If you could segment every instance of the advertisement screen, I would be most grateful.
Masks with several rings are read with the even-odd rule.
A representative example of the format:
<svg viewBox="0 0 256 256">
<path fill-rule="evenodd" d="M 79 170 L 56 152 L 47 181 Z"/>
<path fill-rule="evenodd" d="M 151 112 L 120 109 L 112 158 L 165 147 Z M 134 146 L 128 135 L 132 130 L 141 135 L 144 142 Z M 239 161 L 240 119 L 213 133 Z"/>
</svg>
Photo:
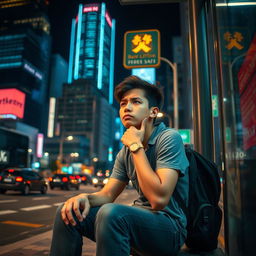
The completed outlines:
<svg viewBox="0 0 256 256">
<path fill-rule="evenodd" d="M 10 114 L 15 116 L 19 118 L 23 118 L 24 114 L 25 97 L 25 93 L 22 92 L 16 89 L 0 89 L 0 115 L 6 115 Z"/>
</svg>

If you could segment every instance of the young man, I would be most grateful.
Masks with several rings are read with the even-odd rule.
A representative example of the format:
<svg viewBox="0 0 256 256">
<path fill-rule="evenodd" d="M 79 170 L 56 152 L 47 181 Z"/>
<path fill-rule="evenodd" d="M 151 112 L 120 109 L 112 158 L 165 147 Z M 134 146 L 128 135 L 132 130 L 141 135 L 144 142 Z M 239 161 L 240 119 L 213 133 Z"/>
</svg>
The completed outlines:
<svg viewBox="0 0 256 256">
<path fill-rule="evenodd" d="M 167 129 L 163 123 L 154 124 L 162 102 L 162 95 L 159 88 L 135 76 L 129 76 L 115 88 L 115 97 L 120 104 L 120 117 L 126 130 L 121 140 L 124 145 L 117 155 L 110 180 L 101 191 L 90 194 L 81 194 L 69 199 L 58 209 L 54 226 L 51 250 L 50 256 L 81 255 L 82 245 L 82 236 L 86 236 L 97 243 L 96 256 L 129 256 L 131 251 L 141 255 L 150 255 L 154 256 L 175 255 L 183 244 L 186 236 L 186 218 L 176 199 L 177 194 L 186 201 L 188 193 L 188 177 L 187 172 L 188 162 L 185 155 L 183 143 L 179 133 L 172 129 Z M 113 203 L 126 186 L 129 180 L 131 180 L 139 195 L 133 206 L 122 205 Z"/>
</svg>

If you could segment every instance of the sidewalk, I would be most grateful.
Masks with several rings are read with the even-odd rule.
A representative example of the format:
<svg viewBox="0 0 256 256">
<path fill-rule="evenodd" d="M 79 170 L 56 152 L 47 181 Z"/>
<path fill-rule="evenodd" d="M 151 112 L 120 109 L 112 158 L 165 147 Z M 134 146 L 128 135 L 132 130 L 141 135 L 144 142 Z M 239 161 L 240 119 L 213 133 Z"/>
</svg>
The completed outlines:
<svg viewBox="0 0 256 256">
<path fill-rule="evenodd" d="M 30 238 L 19 241 L 8 245 L 2 246 L 0 246 L 0 255 L 3 256 L 44 256 L 49 255 L 50 244 L 51 244 L 52 231 L 51 230 L 35 236 L 34 236 Z M 86 244 L 86 252 L 85 249 L 85 245 L 84 247 L 82 255 L 85 256 L 95 256 L 95 243 L 90 240 L 86 238 L 84 238 L 84 244 Z"/>
<path fill-rule="evenodd" d="M 49 252 L 52 234 L 52 230 L 40 234 L 30 238 L 26 239 L 4 246 L 0 246 L 0 255 L 3 256 L 44 256 L 49 255 Z M 95 247 L 96 249 L 95 243 L 88 239 L 84 237 L 84 245 L 83 249 L 82 256 L 95 256 Z M 221 249 L 216 249 L 214 252 L 201 254 L 193 254 L 183 251 L 180 252 L 178 256 L 225 256 Z"/>
</svg>

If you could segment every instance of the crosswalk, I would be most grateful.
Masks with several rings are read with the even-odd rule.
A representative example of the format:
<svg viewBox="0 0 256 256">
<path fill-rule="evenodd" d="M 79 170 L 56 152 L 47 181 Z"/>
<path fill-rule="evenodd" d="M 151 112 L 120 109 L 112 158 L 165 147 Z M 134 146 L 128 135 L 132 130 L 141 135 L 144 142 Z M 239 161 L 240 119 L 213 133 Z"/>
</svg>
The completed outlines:
<svg viewBox="0 0 256 256">
<path fill-rule="evenodd" d="M 3 215 L 13 214 L 21 211 L 26 212 L 39 210 L 46 209 L 51 207 L 55 207 L 60 205 L 64 202 L 57 202 L 59 203 L 47 204 L 43 204 L 27 207 L 23 207 L 19 209 L 15 210 L 6 209 L 0 210 L 0 216 Z M 16 203 L 19 201 L 15 199 L 12 200 L 0 200 L 0 205 L 2 205 L 5 203 Z M 49 199 L 51 197 L 42 197 L 38 198 L 32 198 L 32 201 L 40 201 Z M 0 208 L 2 208 L 1 206 Z"/>
</svg>

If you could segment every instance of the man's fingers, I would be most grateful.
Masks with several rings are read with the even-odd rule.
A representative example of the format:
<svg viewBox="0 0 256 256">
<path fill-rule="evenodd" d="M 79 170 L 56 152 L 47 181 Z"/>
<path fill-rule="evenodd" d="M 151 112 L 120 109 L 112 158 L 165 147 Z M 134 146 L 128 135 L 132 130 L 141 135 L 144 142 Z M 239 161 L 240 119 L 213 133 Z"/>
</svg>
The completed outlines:
<svg viewBox="0 0 256 256">
<path fill-rule="evenodd" d="M 68 225 L 69 223 L 69 222 L 66 215 L 66 204 L 64 204 L 61 210 L 61 217 L 65 224 Z"/>
<path fill-rule="evenodd" d="M 80 222 L 84 219 L 83 218 L 80 211 L 80 202 L 81 204 L 82 209 L 83 207 L 83 205 L 80 201 L 81 200 L 76 200 L 73 205 L 73 210 L 76 216 Z"/>
<path fill-rule="evenodd" d="M 75 221 L 72 213 L 73 203 L 72 201 L 68 202 L 68 200 L 65 204 L 65 213 L 67 220 L 68 221 L 63 221 L 67 224 L 69 224 L 69 223 L 73 225 L 74 226 L 76 225 L 76 221 Z"/>
</svg>

